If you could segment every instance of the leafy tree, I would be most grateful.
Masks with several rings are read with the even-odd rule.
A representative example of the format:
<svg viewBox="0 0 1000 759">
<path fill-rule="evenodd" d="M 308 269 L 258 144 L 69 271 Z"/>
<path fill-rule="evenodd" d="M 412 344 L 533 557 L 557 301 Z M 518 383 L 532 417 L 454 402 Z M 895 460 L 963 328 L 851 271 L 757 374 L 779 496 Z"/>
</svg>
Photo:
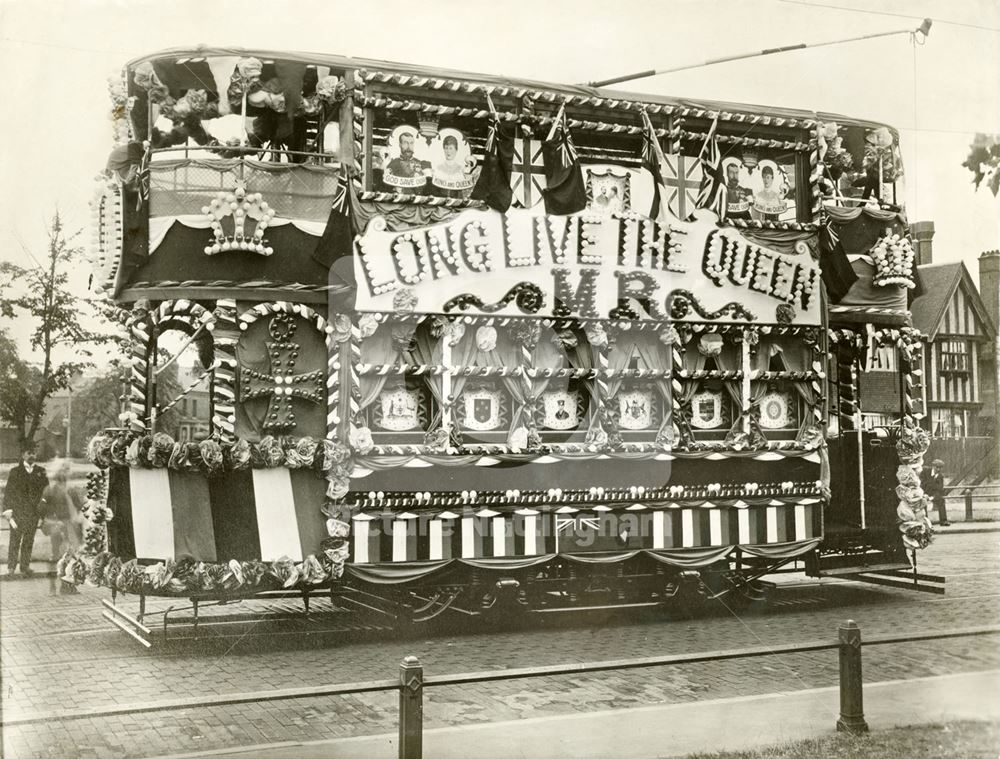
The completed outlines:
<svg viewBox="0 0 1000 759">
<path fill-rule="evenodd" d="M 976 187 L 987 186 L 995 197 L 1000 191 L 1000 135 L 976 134 L 970 148 L 970 152 L 963 164 L 973 175 L 973 182 Z"/>
<path fill-rule="evenodd" d="M 28 319 L 34 326 L 29 343 L 41 357 L 37 378 L 21 385 L 21 390 L 10 389 L 11 383 L 5 382 L 4 400 L 0 407 L 0 414 L 18 430 L 19 440 L 22 448 L 34 440 L 42 419 L 46 401 L 57 391 L 68 387 L 73 376 L 93 365 L 89 360 L 95 346 L 116 340 L 107 324 L 102 331 L 89 329 L 80 323 L 89 320 L 101 324 L 107 312 L 106 308 L 89 299 L 74 295 L 68 287 L 69 269 L 82 258 L 82 248 L 74 243 L 80 233 L 67 233 L 57 211 L 49 227 L 47 253 L 43 262 L 35 267 L 23 267 L 11 262 L 0 262 L 0 315 L 6 318 L 18 317 Z M 72 350 L 74 358 L 66 361 L 58 357 L 65 350 Z M 17 363 L 13 373 L 4 370 L 4 377 L 16 377 Z"/>
<path fill-rule="evenodd" d="M 23 361 L 19 354 L 16 343 L 11 339 L 5 330 L 0 330 L 0 417 L 22 433 L 29 418 L 33 400 L 41 383 L 41 373 L 38 369 Z"/>
</svg>

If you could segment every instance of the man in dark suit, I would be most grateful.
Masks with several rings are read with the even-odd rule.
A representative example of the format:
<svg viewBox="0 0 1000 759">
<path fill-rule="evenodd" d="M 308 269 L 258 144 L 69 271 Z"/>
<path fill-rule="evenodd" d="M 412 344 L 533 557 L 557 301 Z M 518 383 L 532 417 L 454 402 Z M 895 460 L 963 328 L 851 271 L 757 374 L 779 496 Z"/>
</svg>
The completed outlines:
<svg viewBox="0 0 1000 759">
<path fill-rule="evenodd" d="M 47 477 L 42 467 L 35 464 L 35 452 L 29 448 L 22 455 L 22 462 L 11 470 L 5 487 L 3 512 L 10 522 L 10 543 L 8 555 L 8 572 L 15 573 L 18 563 L 24 576 L 31 576 L 30 563 L 34 539 L 41 515 L 39 507 L 43 491 L 47 485 Z"/>
<path fill-rule="evenodd" d="M 950 526 L 947 516 L 943 472 L 944 462 L 939 459 L 932 460 L 931 467 L 925 467 L 921 476 L 921 486 L 926 496 L 932 500 L 933 506 L 939 514 L 938 524 L 942 526 Z"/>
</svg>

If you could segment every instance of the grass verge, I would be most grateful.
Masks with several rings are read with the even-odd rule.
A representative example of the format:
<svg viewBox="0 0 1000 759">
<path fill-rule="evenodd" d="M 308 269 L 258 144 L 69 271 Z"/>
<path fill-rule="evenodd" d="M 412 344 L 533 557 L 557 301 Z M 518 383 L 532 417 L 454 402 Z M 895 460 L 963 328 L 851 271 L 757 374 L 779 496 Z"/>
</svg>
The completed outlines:
<svg viewBox="0 0 1000 759">
<path fill-rule="evenodd" d="M 766 748 L 745 751 L 690 754 L 687 759 L 940 759 L 947 757 L 960 757 L 964 759 L 996 759 L 1000 754 L 1000 723 L 964 721 L 882 730 L 862 736 L 853 736 L 841 733 L 822 738 L 781 744 Z"/>
</svg>

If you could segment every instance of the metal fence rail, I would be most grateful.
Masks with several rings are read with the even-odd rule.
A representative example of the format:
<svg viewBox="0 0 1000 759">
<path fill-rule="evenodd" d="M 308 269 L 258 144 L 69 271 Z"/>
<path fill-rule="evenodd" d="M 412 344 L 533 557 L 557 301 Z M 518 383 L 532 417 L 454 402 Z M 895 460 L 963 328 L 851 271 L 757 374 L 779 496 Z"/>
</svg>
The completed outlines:
<svg viewBox="0 0 1000 759">
<path fill-rule="evenodd" d="M 839 627 L 837 639 L 771 646 L 594 662 L 563 664 L 479 672 L 424 676 L 423 668 L 416 656 L 407 656 L 401 661 L 398 679 L 246 692 L 201 699 L 170 699 L 121 706 L 39 712 L 12 718 L 0 717 L 0 726 L 10 727 L 47 722 L 110 717 L 150 712 L 377 692 L 399 691 L 400 705 L 399 759 L 419 759 L 422 755 L 422 709 L 424 688 L 635 669 L 838 649 L 840 661 L 840 688 L 841 710 L 836 729 L 855 733 L 867 731 L 863 713 L 861 660 L 862 643 L 860 630 L 853 620 L 848 620 Z M 973 636 L 1000 634 L 1000 626 L 978 626 L 962 628 L 951 631 L 879 636 L 863 641 L 866 646 L 895 644 Z"/>
</svg>

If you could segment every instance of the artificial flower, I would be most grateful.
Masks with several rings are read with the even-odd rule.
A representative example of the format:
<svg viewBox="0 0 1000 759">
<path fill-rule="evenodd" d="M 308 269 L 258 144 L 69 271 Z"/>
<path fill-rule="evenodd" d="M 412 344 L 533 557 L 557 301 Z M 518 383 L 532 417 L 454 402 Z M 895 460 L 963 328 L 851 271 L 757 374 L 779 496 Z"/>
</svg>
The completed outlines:
<svg viewBox="0 0 1000 759">
<path fill-rule="evenodd" d="M 220 472 L 223 468 L 224 464 L 224 454 L 222 446 L 216 440 L 210 439 L 205 439 L 199 445 L 201 458 L 206 471 L 210 475 Z"/>
<path fill-rule="evenodd" d="M 252 462 L 252 450 L 250 444 L 245 439 L 237 439 L 231 446 L 227 446 L 224 450 L 224 459 L 229 469 L 238 470 L 248 468 Z"/>
<path fill-rule="evenodd" d="M 424 437 L 424 445 L 434 452 L 446 452 L 449 444 L 449 434 L 448 430 L 442 427 L 438 427 L 431 430 L 427 431 Z"/>
<path fill-rule="evenodd" d="M 345 87 L 337 76 L 329 75 L 318 81 L 316 87 L 316 96 L 321 100 L 327 103 L 333 103 L 343 99 L 346 93 Z"/>
<path fill-rule="evenodd" d="M 349 432 L 349 438 L 350 446 L 361 455 L 367 455 L 374 447 L 374 443 L 371 431 L 367 426 L 359 426 L 351 425 Z"/>
<path fill-rule="evenodd" d="M 161 432 L 157 432 L 152 437 L 147 455 L 149 463 L 156 468 L 166 467 L 174 448 L 174 441 L 168 434 Z"/>
<path fill-rule="evenodd" d="M 134 71 L 133 80 L 137 85 L 143 89 L 148 90 L 158 81 L 155 72 L 152 62 L 146 61 L 137 66 Z"/>
<path fill-rule="evenodd" d="M 299 439 L 284 449 L 286 466 L 293 469 L 308 468 L 312 467 L 318 448 L 318 441 L 308 436 Z"/>
<path fill-rule="evenodd" d="M 488 352 L 494 350 L 496 347 L 498 335 L 496 329 L 491 326 L 482 326 L 477 329 L 475 338 L 477 347 L 481 352 Z"/>
<path fill-rule="evenodd" d="M 379 323 L 378 319 L 373 314 L 367 313 L 361 316 L 358 321 L 358 327 L 362 338 L 367 338 L 373 335 L 377 331 Z"/>
<path fill-rule="evenodd" d="M 259 79 L 262 73 L 263 65 L 259 59 L 252 57 L 240 58 L 236 65 L 238 71 L 243 80 L 248 81 Z"/>
<path fill-rule="evenodd" d="M 256 468 L 274 468 L 280 466 L 284 463 L 285 455 L 280 442 L 274 436 L 266 436 L 251 448 L 251 457 L 252 465 Z"/>
<path fill-rule="evenodd" d="M 416 294 L 410 289 L 403 288 L 398 290 L 394 293 L 393 300 L 393 310 L 398 313 L 405 314 L 411 313 L 415 310 L 418 300 Z"/>
<path fill-rule="evenodd" d="M 589 344 L 596 347 L 605 347 L 608 343 L 608 335 L 603 325 L 596 322 L 589 322 L 584 326 L 584 331 L 587 337 Z"/>
<path fill-rule="evenodd" d="M 722 336 L 716 333 L 708 333 L 701 336 L 698 345 L 698 350 L 703 356 L 710 357 L 714 357 L 720 355 L 723 347 L 723 340 Z"/>
</svg>

